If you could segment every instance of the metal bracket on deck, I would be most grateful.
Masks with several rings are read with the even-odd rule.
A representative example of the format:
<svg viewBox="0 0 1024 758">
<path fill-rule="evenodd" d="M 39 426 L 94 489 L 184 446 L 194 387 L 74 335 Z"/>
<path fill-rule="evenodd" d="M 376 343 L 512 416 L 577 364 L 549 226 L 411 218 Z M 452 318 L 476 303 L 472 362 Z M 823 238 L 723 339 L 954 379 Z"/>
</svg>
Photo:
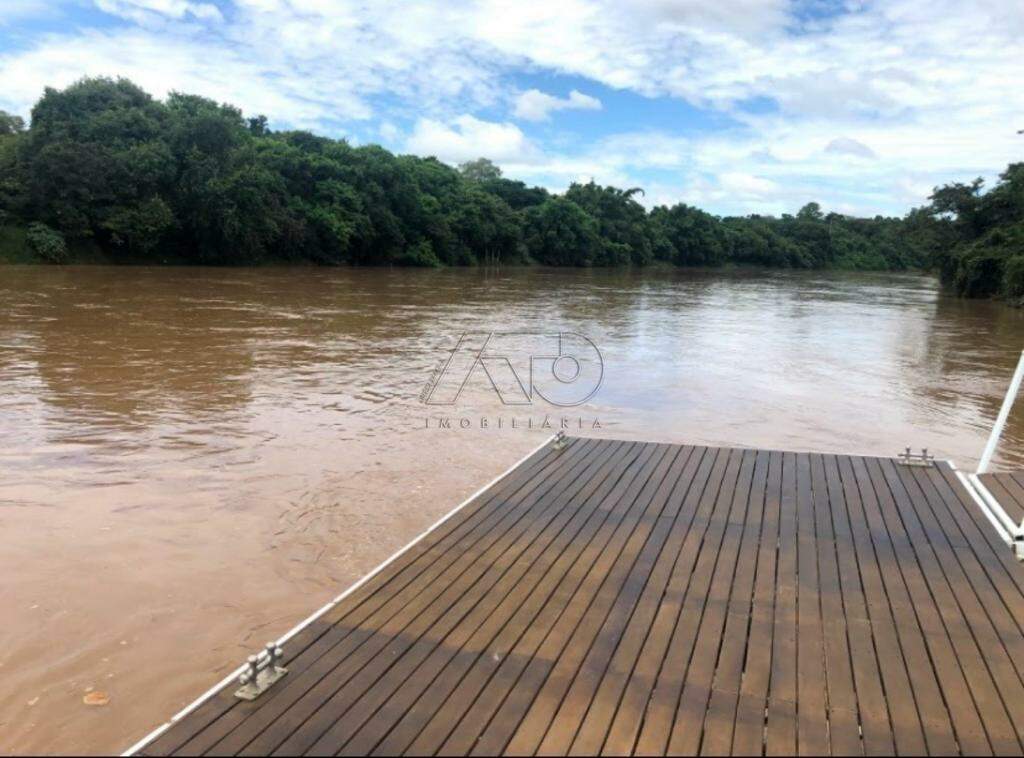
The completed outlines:
<svg viewBox="0 0 1024 758">
<path fill-rule="evenodd" d="M 934 456 L 929 454 L 927 448 L 923 448 L 920 454 L 915 454 L 911 452 L 911 448 L 907 447 L 903 453 L 899 454 L 897 460 L 901 465 L 910 466 L 916 466 L 929 467 L 933 465 L 935 460 Z"/>
<path fill-rule="evenodd" d="M 249 656 L 246 669 L 239 677 L 239 682 L 241 686 L 234 694 L 238 698 L 250 701 L 254 700 L 287 673 L 287 669 L 278 665 L 283 656 L 283 650 L 272 642 L 267 644 L 264 651 L 257 655 Z"/>
<path fill-rule="evenodd" d="M 1013 539 L 1012 545 L 1014 550 L 1014 554 L 1018 561 L 1024 561 L 1024 535 L 1018 533 Z"/>
</svg>

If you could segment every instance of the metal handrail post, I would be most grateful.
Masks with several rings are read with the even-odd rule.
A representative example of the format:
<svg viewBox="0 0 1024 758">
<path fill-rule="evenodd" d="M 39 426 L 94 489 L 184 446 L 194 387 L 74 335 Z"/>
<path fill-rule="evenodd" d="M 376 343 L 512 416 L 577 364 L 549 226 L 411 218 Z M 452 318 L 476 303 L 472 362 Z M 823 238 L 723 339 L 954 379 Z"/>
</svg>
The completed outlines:
<svg viewBox="0 0 1024 758">
<path fill-rule="evenodd" d="M 991 432 L 978 466 L 977 473 L 981 474 L 987 471 L 995 452 L 1011 408 L 1024 378 L 1024 350 L 1021 356 L 997 418 Z"/>
</svg>

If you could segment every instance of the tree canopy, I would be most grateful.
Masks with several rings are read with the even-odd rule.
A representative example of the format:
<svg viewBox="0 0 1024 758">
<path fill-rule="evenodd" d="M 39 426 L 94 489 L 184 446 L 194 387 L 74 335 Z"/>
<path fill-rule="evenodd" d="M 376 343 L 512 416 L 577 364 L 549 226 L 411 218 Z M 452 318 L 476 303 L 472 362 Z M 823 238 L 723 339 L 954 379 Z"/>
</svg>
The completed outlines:
<svg viewBox="0 0 1024 758">
<path fill-rule="evenodd" d="M 968 184 L 956 183 L 937 188 L 931 197 L 930 213 L 937 228 L 930 243 L 935 262 L 944 280 L 960 294 L 969 297 L 987 297 L 996 295 L 1019 299 L 1024 297 L 1024 163 L 1013 163 L 1001 174 L 997 183 L 988 192 L 983 192 L 984 182 L 979 178 Z"/>
<path fill-rule="evenodd" d="M 555 266 L 641 266 L 660 261 L 681 266 L 752 265 L 799 268 L 823 267 L 889 269 L 936 267 L 963 295 L 1024 294 L 1024 163 L 1010 166 L 994 189 L 984 193 L 981 180 L 937 188 L 929 205 L 899 218 L 859 218 L 827 212 L 811 201 L 794 215 L 719 217 L 683 203 L 645 209 L 642 190 L 576 182 L 560 195 L 504 177 L 499 167 L 484 157 L 452 167 L 432 158 L 393 154 L 377 145 L 358 146 L 303 131 L 272 131 L 265 116 L 246 117 L 237 107 L 178 91 L 159 101 L 126 79 L 86 78 L 62 90 L 47 88 L 33 110 L 28 128 L 21 118 L 0 111 L 0 225 L 19 227 L 43 261 L 73 261 L 79 245 L 87 243 L 114 261 L 238 265 L 274 261 L 340 264 L 441 266 L 532 262 Z"/>
</svg>

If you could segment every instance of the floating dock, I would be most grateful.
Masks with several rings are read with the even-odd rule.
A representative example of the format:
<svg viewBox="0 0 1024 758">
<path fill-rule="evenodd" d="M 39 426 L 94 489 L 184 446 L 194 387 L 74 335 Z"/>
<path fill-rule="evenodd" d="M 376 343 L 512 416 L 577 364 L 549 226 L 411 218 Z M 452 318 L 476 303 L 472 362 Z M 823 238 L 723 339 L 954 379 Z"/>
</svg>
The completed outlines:
<svg viewBox="0 0 1024 758">
<path fill-rule="evenodd" d="M 254 700 L 240 699 L 236 681 L 216 688 L 130 751 L 145 755 L 792 754 L 1021 754 L 1024 749 L 1024 570 L 951 464 L 864 457 L 567 438 L 547 443 L 281 642 L 285 674 Z"/>
</svg>

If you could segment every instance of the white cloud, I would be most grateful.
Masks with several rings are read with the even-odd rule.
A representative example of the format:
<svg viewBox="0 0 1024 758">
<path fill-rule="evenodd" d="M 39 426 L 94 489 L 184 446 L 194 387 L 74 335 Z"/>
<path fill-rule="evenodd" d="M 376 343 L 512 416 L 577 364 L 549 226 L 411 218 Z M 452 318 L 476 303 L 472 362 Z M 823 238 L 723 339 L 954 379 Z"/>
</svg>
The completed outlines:
<svg viewBox="0 0 1024 758">
<path fill-rule="evenodd" d="M 61 33 L 35 37 L 29 46 L 0 54 L 0 107 L 25 114 L 46 85 L 62 86 L 85 74 L 127 75 L 159 96 L 171 89 L 193 91 L 269 115 L 273 122 L 341 132 L 350 121 L 365 119 L 415 124 L 404 146 L 457 161 L 488 154 L 509 171 L 553 185 L 581 176 L 659 187 L 653 195 L 711 202 L 723 211 L 735 212 L 737 198 L 768 204 L 735 184 L 739 175 L 775 182 L 777 197 L 821 200 L 827 206 L 896 211 L 924 200 L 921 188 L 980 174 L 990 175 L 1021 155 L 1024 93 L 1019 81 L 1024 51 L 1024 5 L 1014 0 L 859 0 L 836 5 L 840 15 L 808 20 L 793 14 L 801 5 L 784 0 L 736 0 L 725 4 L 694 0 L 569 0 L 526 4 L 517 0 L 380 0 L 370 5 L 352 0 L 238 0 L 219 17 L 211 0 L 99 0 L 109 11 L 138 22 L 97 31 L 68 23 Z M 564 76 L 654 98 L 678 98 L 718 116 L 714 129 L 638 131 L 588 143 L 570 134 L 562 145 L 531 143 L 506 117 L 537 122 L 570 107 L 617 108 L 611 95 L 601 103 L 577 90 L 562 98 L 515 83 L 516 72 Z M 378 126 L 394 143 L 402 142 L 397 130 Z M 492 115 L 505 106 L 511 114 Z"/>
<path fill-rule="evenodd" d="M 497 162 L 523 162 L 536 155 L 537 151 L 518 127 L 510 123 L 496 123 L 481 120 L 470 115 L 460 115 L 450 124 L 424 118 L 418 120 L 405 146 L 406 151 L 422 155 L 435 156 L 449 163 L 457 163 L 482 157 L 487 157 Z"/>
<path fill-rule="evenodd" d="M 872 159 L 877 157 L 874 152 L 865 144 L 855 139 L 846 137 L 837 137 L 829 142 L 825 147 L 825 152 L 828 153 L 851 155 L 859 157 Z"/>
<path fill-rule="evenodd" d="M 159 17 L 182 19 L 188 15 L 205 20 L 222 20 L 222 15 L 218 7 L 212 3 L 192 2 L 185 0 L 96 0 L 97 7 L 107 13 L 145 24 Z"/>
<path fill-rule="evenodd" d="M 549 119 L 551 112 L 574 109 L 587 110 L 600 110 L 602 106 L 600 99 L 582 93 L 576 90 L 572 90 L 567 98 L 559 98 L 536 89 L 530 89 L 518 95 L 514 105 L 514 115 L 518 118 L 530 121 L 543 121 Z"/>
<path fill-rule="evenodd" d="M 331 111 L 353 118 L 367 118 L 371 110 L 344 80 L 336 82 L 331 78 L 310 80 L 299 71 L 283 71 L 265 58 L 248 57 L 243 50 L 214 46 L 173 34 L 155 35 L 140 28 L 115 33 L 89 31 L 73 37 L 55 36 L 43 38 L 36 47 L 26 52 L 0 58 L 0 77 L 6 82 L 0 98 L 0 107 L 25 114 L 47 86 L 63 87 L 84 76 L 126 76 L 154 95 L 163 96 L 175 89 L 241 105 L 248 111 L 287 117 L 292 124 L 315 126 Z"/>
</svg>

